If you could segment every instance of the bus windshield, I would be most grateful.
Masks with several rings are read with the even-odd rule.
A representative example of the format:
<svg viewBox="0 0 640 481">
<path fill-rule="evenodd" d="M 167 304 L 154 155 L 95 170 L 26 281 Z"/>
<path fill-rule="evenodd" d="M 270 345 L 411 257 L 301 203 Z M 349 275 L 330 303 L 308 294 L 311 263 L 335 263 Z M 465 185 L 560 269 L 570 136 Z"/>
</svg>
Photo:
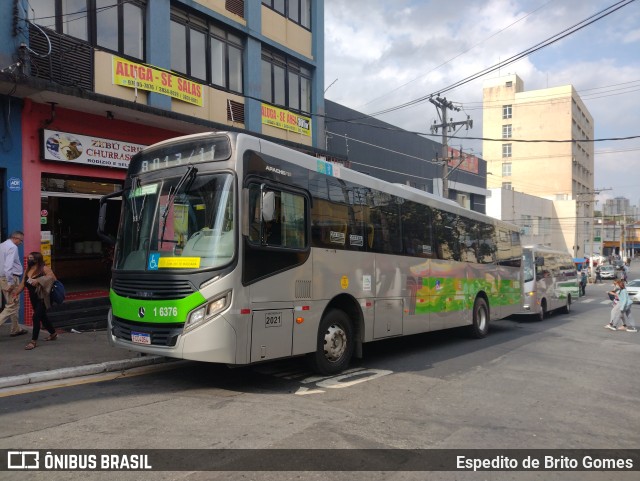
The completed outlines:
<svg viewBox="0 0 640 481">
<path fill-rule="evenodd" d="M 191 167 L 186 170 L 182 169 L 173 177 L 147 183 L 136 177 L 129 191 L 125 192 L 114 266 L 118 269 L 129 270 L 184 269 L 218 268 L 229 263 L 235 255 L 235 236 L 233 176 L 227 173 L 211 174 L 198 174 L 197 168 Z"/>
</svg>

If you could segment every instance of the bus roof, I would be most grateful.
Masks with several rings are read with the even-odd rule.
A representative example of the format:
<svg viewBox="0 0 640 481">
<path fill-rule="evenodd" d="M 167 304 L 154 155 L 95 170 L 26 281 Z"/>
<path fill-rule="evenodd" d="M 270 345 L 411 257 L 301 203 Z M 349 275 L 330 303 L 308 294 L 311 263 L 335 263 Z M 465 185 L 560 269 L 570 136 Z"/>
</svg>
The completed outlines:
<svg viewBox="0 0 640 481">
<path fill-rule="evenodd" d="M 255 144 L 259 143 L 261 152 L 287 161 L 314 171 L 318 170 L 318 162 L 324 162 L 332 165 L 332 173 L 328 175 L 375 189 L 397 196 L 429 205 L 473 219 L 480 221 L 489 221 L 497 225 L 501 225 L 511 230 L 521 230 L 516 225 L 463 207 L 456 202 L 406 185 L 389 182 L 338 164 L 334 164 L 325 160 L 262 138 L 243 133 L 222 131 L 193 134 L 171 138 L 151 145 L 136 154 L 136 156 L 147 154 L 158 148 L 163 148 L 175 143 L 181 143 L 201 140 L 208 137 L 227 136 L 230 140 L 234 150 L 239 143 Z"/>
</svg>

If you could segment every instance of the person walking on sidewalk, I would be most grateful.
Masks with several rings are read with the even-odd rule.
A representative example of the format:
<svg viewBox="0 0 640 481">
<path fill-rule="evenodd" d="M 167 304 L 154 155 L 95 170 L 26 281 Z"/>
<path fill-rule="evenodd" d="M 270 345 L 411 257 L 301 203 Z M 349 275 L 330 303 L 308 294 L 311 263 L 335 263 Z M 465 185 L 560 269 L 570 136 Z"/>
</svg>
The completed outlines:
<svg viewBox="0 0 640 481">
<path fill-rule="evenodd" d="M 16 230 L 11 234 L 9 238 L 0 244 L 0 285 L 5 303 L 5 308 L 0 314 L 0 325 L 4 323 L 8 317 L 11 319 L 11 325 L 10 336 L 14 337 L 19 335 L 26 334 L 28 331 L 19 325 L 19 296 L 14 295 L 19 286 L 23 270 L 22 262 L 19 254 L 18 247 L 24 240 L 24 236 L 23 232 Z"/>
<path fill-rule="evenodd" d="M 37 347 L 37 342 L 39 335 L 41 322 L 50 335 L 44 341 L 55 341 L 58 336 L 52 324 L 47 316 L 47 309 L 51 307 L 50 297 L 51 289 L 57 278 L 51 269 L 45 264 L 43 256 L 40 252 L 31 252 L 28 256 L 27 271 L 19 288 L 18 295 L 25 287 L 28 289 L 30 300 L 34 310 L 33 317 L 33 324 L 32 339 L 25 347 L 26 350 L 31 350 Z"/>
</svg>

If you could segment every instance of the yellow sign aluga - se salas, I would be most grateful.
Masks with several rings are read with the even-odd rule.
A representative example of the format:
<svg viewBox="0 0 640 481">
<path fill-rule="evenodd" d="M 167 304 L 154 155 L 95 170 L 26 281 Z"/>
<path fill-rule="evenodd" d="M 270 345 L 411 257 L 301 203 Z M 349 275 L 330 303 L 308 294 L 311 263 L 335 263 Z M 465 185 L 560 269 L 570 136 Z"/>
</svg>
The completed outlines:
<svg viewBox="0 0 640 481">
<path fill-rule="evenodd" d="M 135 63 L 113 55 L 112 73 L 113 79 L 113 84 L 131 88 L 136 88 L 169 96 L 185 102 L 200 106 L 203 106 L 203 96 L 204 90 L 202 85 L 181 77 L 175 75 L 170 72 L 145 65 Z"/>
<path fill-rule="evenodd" d="M 261 107 L 262 113 L 262 124 L 267 125 L 297 133 L 307 136 L 311 136 L 311 119 L 307 117 L 263 103 Z"/>
</svg>

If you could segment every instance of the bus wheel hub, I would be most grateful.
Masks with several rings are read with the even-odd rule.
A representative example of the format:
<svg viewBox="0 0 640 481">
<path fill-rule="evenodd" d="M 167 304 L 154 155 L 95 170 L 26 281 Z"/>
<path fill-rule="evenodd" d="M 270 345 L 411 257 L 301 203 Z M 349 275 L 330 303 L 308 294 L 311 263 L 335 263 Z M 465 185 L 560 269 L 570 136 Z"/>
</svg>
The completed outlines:
<svg viewBox="0 0 640 481">
<path fill-rule="evenodd" d="M 327 359 L 331 361 L 335 361 L 339 360 L 346 350 L 347 344 L 347 339 L 345 331 L 340 327 L 334 324 L 330 326 L 325 334 L 324 341 L 324 352 Z"/>
</svg>

